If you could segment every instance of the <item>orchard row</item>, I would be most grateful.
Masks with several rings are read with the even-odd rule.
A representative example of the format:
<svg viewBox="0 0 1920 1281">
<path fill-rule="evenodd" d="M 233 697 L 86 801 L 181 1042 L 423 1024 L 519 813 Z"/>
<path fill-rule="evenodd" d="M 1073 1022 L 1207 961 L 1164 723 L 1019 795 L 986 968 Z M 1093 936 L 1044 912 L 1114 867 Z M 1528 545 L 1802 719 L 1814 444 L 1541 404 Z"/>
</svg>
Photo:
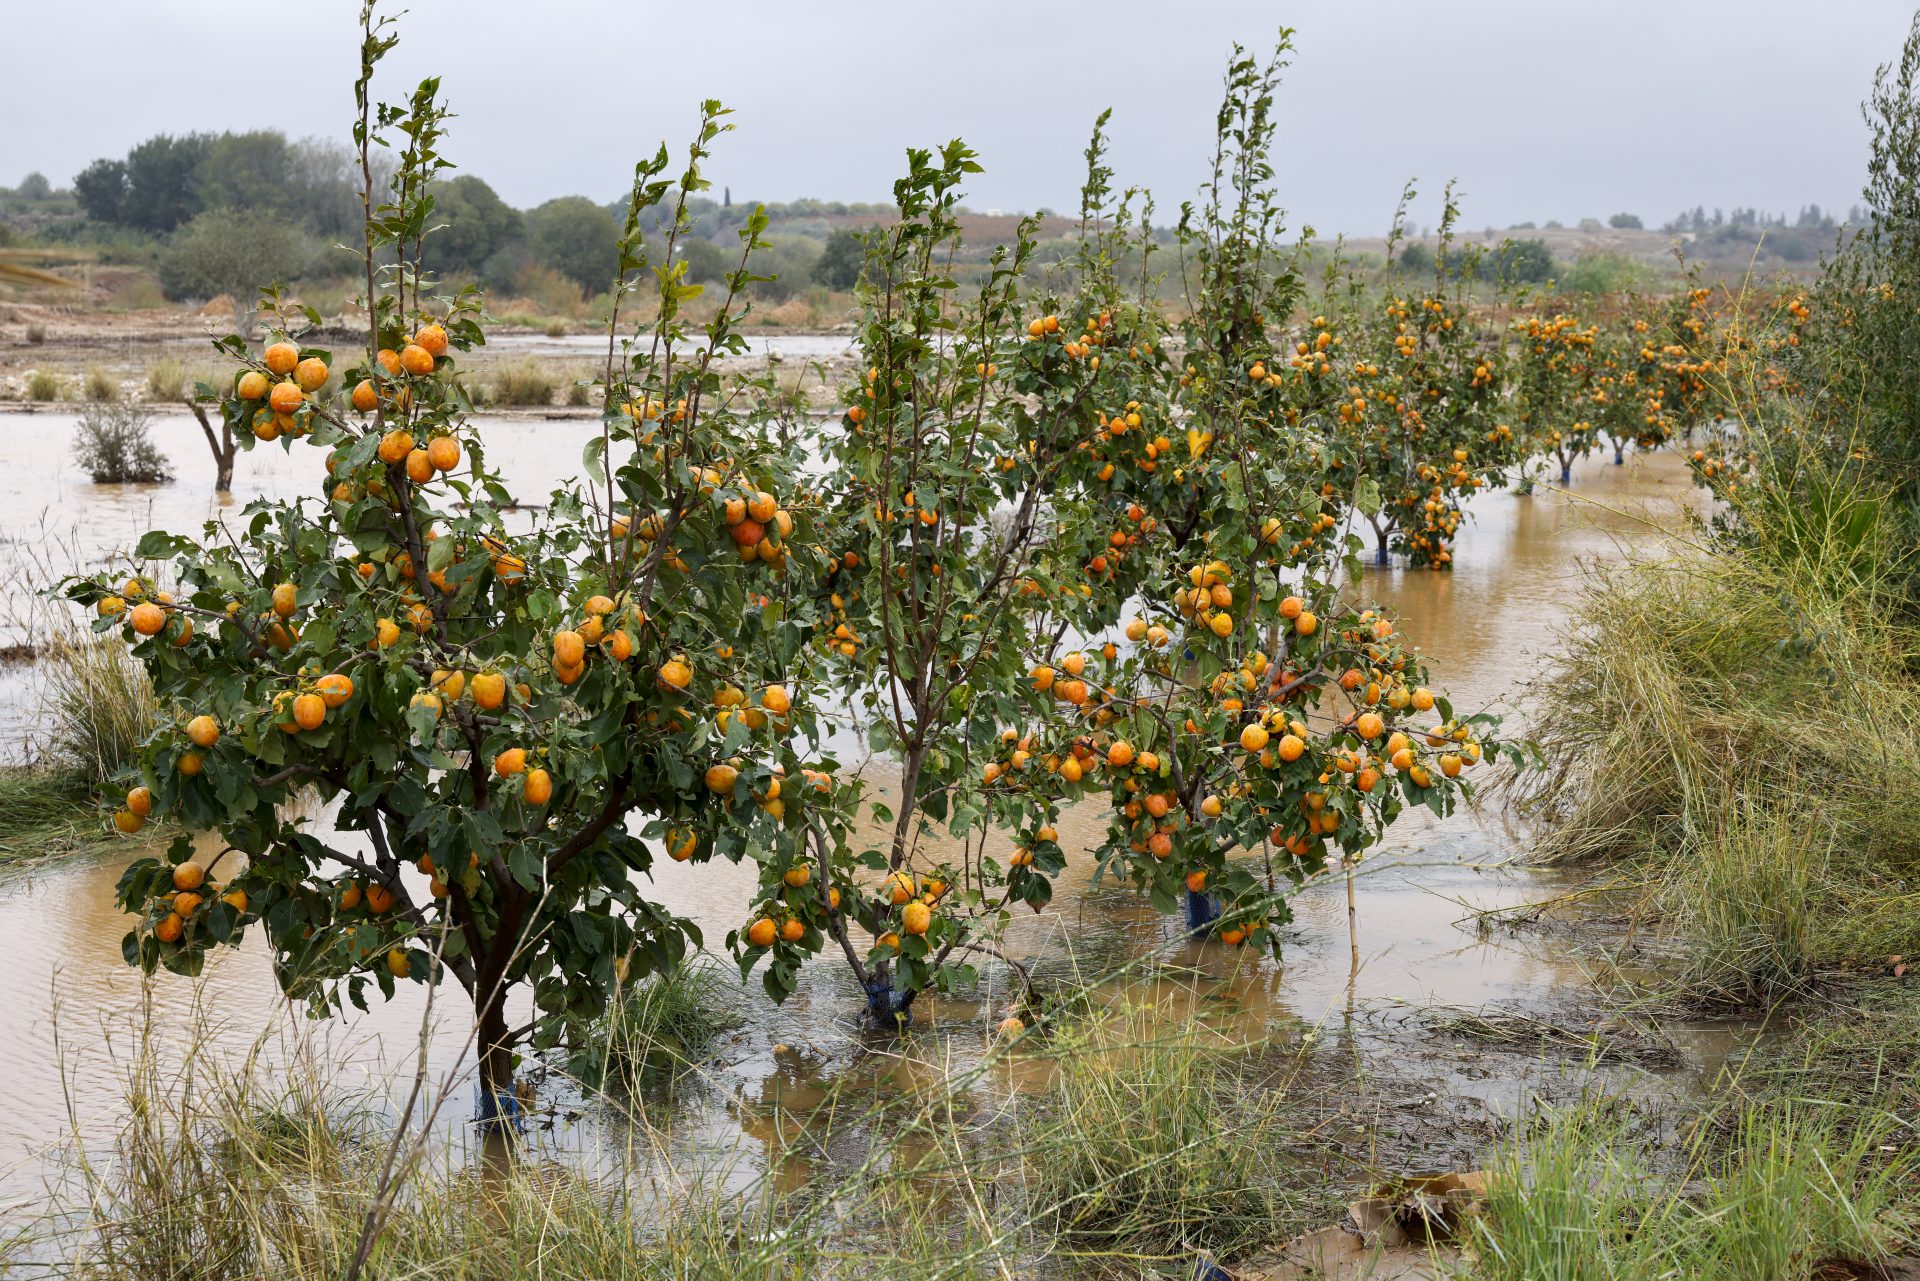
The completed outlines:
<svg viewBox="0 0 1920 1281">
<path fill-rule="evenodd" d="M 891 1021 L 922 992 L 971 982 L 1016 908 L 1041 909 L 1069 860 L 1093 860 L 1170 912 L 1197 894 L 1223 944 L 1274 947 L 1291 885 L 1367 850 L 1409 806 L 1447 814 L 1503 748 L 1491 718 L 1457 711 L 1388 615 L 1359 598 L 1357 522 L 1416 564 L 1445 568 L 1467 499 L 1551 454 L 1566 462 L 1602 440 L 1648 448 L 1690 434 L 1712 401 L 1686 338 L 1698 295 L 1582 320 L 1527 300 L 1472 301 L 1458 271 L 1409 296 L 1351 289 L 1309 298 L 1297 255 L 1280 247 L 1266 164 L 1277 63 L 1236 58 L 1222 115 L 1221 177 L 1180 225 L 1188 314 L 1172 324 L 1131 283 L 1153 269 L 1153 239 L 1110 183 L 1096 131 L 1073 289 L 1045 287 L 1030 223 L 964 286 L 949 275 L 962 184 L 978 163 L 961 143 L 909 154 L 895 222 L 868 235 L 856 375 L 831 431 L 801 432 L 771 382 L 723 379 L 712 360 L 746 346 L 738 331 L 765 219 L 751 218 L 715 318 L 695 328 L 683 316 L 685 206 L 726 113 L 712 102 L 677 173 L 664 149 L 638 167 L 619 255 L 602 418 L 576 479 L 547 496 L 520 495 L 490 464 L 462 382 L 485 320 L 472 293 L 450 293 L 418 268 L 445 119 L 431 80 L 401 106 L 366 106 L 355 141 L 392 137 L 400 164 L 392 189 L 367 201 L 367 349 L 343 356 L 299 344 L 297 314 L 263 350 L 231 337 L 220 412 L 251 441 L 325 451 L 326 484 L 193 538 L 154 532 L 139 547 L 147 572 L 72 581 L 67 592 L 132 643 L 166 709 L 118 823 L 131 831 L 156 814 L 220 837 L 210 859 L 184 838 L 122 877 L 130 962 L 195 972 L 209 949 L 264 930 L 285 987 L 323 1009 L 405 981 L 456 981 L 475 1004 L 488 1089 L 510 1081 L 512 1057 L 602 1013 L 621 983 L 676 962 L 700 935 L 646 893 L 655 860 L 750 862 L 759 876 L 726 944 L 778 999 L 810 956 L 831 951 L 858 975 L 876 1019 Z M 1058 820 L 1073 805 L 1100 806 L 1106 834 L 1092 851 L 1062 847 Z M 885 754 L 891 779 L 847 769 L 839 758 L 853 735 Z M 332 832 L 312 827 L 287 803 L 310 789 L 339 806 Z M 392 33 L 369 19 L 360 101 Z M 504 995 L 528 985 L 538 1017 L 509 1030 Z"/>
</svg>

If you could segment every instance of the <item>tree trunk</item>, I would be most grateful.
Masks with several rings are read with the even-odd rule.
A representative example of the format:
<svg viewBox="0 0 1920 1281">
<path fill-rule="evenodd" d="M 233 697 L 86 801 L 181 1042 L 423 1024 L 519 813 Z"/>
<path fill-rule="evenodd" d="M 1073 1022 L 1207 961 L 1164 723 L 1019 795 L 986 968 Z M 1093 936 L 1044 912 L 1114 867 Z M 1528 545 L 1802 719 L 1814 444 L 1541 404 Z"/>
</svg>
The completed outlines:
<svg viewBox="0 0 1920 1281">
<path fill-rule="evenodd" d="M 230 449 L 226 454 L 217 460 L 216 493 L 227 493 L 231 491 L 234 465 L 233 455 Z"/>
</svg>

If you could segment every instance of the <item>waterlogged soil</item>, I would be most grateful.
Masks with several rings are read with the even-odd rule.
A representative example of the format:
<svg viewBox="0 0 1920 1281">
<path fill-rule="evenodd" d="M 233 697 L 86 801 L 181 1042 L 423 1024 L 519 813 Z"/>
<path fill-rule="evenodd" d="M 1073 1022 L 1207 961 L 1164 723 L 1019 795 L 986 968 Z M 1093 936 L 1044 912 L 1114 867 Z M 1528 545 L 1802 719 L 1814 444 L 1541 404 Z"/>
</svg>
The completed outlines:
<svg viewBox="0 0 1920 1281">
<path fill-rule="evenodd" d="M 58 398 L 34 406 L 58 412 L 80 397 L 88 374 L 103 373 L 127 400 L 154 401 L 148 373 L 163 362 L 180 366 L 188 389 L 198 380 L 217 382 L 225 365 L 212 349 L 212 340 L 233 330 L 231 313 L 218 309 L 197 321 L 183 314 L 115 319 L 109 323 L 52 321 L 45 344 L 26 343 L 23 325 L 10 333 L 0 326 L 0 402 L 28 402 L 33 374 L 48 373 L 57 379 Z M 502 365 L 532 364 L 546 374 L 554 388 L 553 404 L 517 408 L 508 412 L 593 416 L 598 410 L 560 405 L 572 383 L 600 376 L 609 350 L 605 326 L 582 325 L 577 331 L 557 335 L 534 331 L 491 331 L 488 343 L 459 357 L 469 386 L 478 396 L 489 390 Z M 745 351 L 717 356 L 713 367 L 726 376 L 751 377 L 773 372 L 784 387 L 799 386 L 824 406 L 830 387 L 844 384 L 857 367 L 851 329 L 841 333 L 809 333 L 752 329 L 740 331 Z M 313 341 L 343 354 L 351 345 L 334 330 L 323 330 Z M 630 342 L 646 350 L 649 337 L 628 328 L 615 343 L 617 352 Z M 696 327 L 694 344 L 676 348 L 691 354 L 700 336 Z"/>
<path fill-rule="evenodd" d="M 1598 1080 L 1653 1101 L 1700 1094 L 1747 1032 L 1734 1026 L 1670 1021 L 1617 1038 L 1594 985 L 1609 940 L 1594 930 L 1479 930 L 1475 913 L 1538 903 L 1567 888 L 1554 874 L 1516 864 L 1525 842 L 1492 812 L 1440 820 L 1416 811 L 1357 872 L 1351 937 L 1346 882 L 1337 875 L 1300 892 L 1279 964 L 1211 942 L 1194 942 L 1121 885 L 1095 883 L 1089 858 L 1073 860 L 1047 910 L 1015 922 L 1006 947 L 1048 980 L 1095 976 L 1093 1004 L 1144 1003 L 1248 1047 L 1259 1078 L 1296 1095 L 1330 1179 L 1357 1180 L 1369 1169 L 1436 1170 L 1469 1164 L 1530 1100 L 1575 1093 Z M 454 992 L 434 1009 L 419 984 L 365 1013 L 313 1024 L 279 998 L 259 941 L 214 958 L 197 982 L 165 974 L 146 984 L 120 960 L 127 920 L 113 909 L 113 885 L 132 848 L 0 879 L 0 936 L 9 944 L 0 1007 L 14 1107 L 0 1111 L 0 1224 L 41 1204 L 73 1131 L 99 1145 L 123 1119 L 122 1076 L 142 1028 L 176 1060 L 193 1046 L 226 1073 L 252 1052 L 265 1064 L 329 1063 L 332 1088 L 399 1098 L 424 1054 L 432 1093 L 447 1097 L 435 1123 L 457 1136 L 473 1110 L 469 1021 Z M 977 994 L 918 1003 L 909 1035 L 876 1039 L 856 1024 L 862 993 L 832 955 L 806 967 L 798 992 L 778 1007 L 729 975 L 726 1002 L 737 1021 L 703 1063 L 634 1120 L 589 1103 L 552 1075 L 538 1085 L 535 1144 L 584 1167 L 655 1151 L 742 1189 L 764 1174 L 786 1188 L 827 1167 L 864 1160 L 877 1107 L 955 1094 L 960 1117 L 993 1115 L 1010 1096 L 1047 1087 L 1055 1070 L 1039 1037 L 992 1066 L 985 1051 L 1012 998 L 1004 968 L 987 965 Z M 1371 567 L 1356 592 L 1386 605 L 1463 708 L 1504 707 L 1522 724 L 1527 687 L 1592 562 L 1607 561 L 1681 523 L 1693 492 L 1681 460 L 1665 454 L 1616 465 L 1596 457 L 1577 469 L 1571 490 L 1485 494 L 1470 511 L 1450 575 Z M 0 537 L 9 560 L 69 567 L 129 546 L 148 527 L 191 530 L 258 497 L 311 492 L 321 476 L 320 450 L 261 448 L 242 457 L 232 498 L 215 498 L 199 429 L 187 417 L 160 420 L 155 436 L 181 478 L 170 486 L 94 486 L 70 464 L 71 415 L 0 415 Z M 589 423 L 483 419 L 479 427 L 490 455 L 532 498 L 575 470 Z M 755 882 L 748 867 L 659 862 L 652 892 L 716 941 L 735 925 Z M 0 668 L 0 738 L 13 743 L 29 725 L 31 668 Z M 1068 851 L 1097 844 L 1103 815 L 1084 805 L 1059 823 Z M 1505 1035 L 1490 1037 L 1455 1015 L 1494 1012 Z M 1582 1039 L 1600 1033 L 1604 1058 Z"/>
</svg>

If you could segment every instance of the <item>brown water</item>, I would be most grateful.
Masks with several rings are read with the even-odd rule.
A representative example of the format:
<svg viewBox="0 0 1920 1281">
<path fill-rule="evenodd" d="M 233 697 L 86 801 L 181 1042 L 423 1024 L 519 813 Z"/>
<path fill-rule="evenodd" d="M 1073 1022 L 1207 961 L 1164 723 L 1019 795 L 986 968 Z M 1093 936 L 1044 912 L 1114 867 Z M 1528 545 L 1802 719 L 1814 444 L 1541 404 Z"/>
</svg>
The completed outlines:
<svg viewBox="0 0 1920 1281">
<path fill-rule="evenodd" d="M 1543 1066 L 1523 1055 L 1441 1053 L 1393 1014 L 1409 1005 L 1562 1007 L 1588 990 L 1588 960 L 1562 937 L 1479 936 L 1471 927 L 1470 910 L 1533 903 L 1559 888 L 1551 875 L 1510 866 L 1517 846 L 1496 818 L 1462 814 L 1445 821 L 1412 812 L 1358 878 L 1360 968 L 1350 964 L 1344 884 L 1334 880 L 1302 891 L 1279 966 L 1212 943 L 1194 943 L 1122 888 L 1093 886 L 1087 859 L 1062 874 L 1050 909 L 1013 925 L 1008 951 L 1043 966 L 1139 964 L 1133 990 L 1208 1014 L 1250 1040 L 1298 1041 L 1325 1027 L 1385 1062 L 1412 1064 L 1451 1105 L 1509 1111 L 1539 1084 Z M 148 988 L 119 958 L 127 920 L 112 908 L 113 889 L 125 852 L 0 879 L 0 938 L 6 941 L 0 1012 L 13 1107 L 0 1111 L 0 1217 L 40 1200 L 51 1158 L 72 1127 L 91 1137 L 110 1133 L 121 1112 L 121 1070 L 149 992 L 156 1037 L 172 1047 L 201 1036 L 223 1055 L 261 1043 L 270 1063 L 309 1049 L 342 1066 L 337 1084 L 400 1088 L 410 1076 L 428 1007 L 418 984 L 373 1011 L 318 1026 L 288 1013 L 257 944 L 216 957 L 198 982 L 162 975 Z M 1668 454 L 1615 466 L 1596 458 L 1577 471 L 1572 493 L 1486 494 L 1470 512 L 1450 575 L 1372 569 L 1358 592 L 1390 607 L 1462 709 L 1518 704 L 1580 587 L 1583 562 L 1609 558 L 1675 524 L 1694 495 L 1684 465 Z M 977 997 L 918 1005 L 913 1036 L 876 1043 L 854 1026 L 861 994 L 843 965 L 829 957 L 808 967 L 799 991 L 779 1008 L 764 1001 L 756 980 L 736 998 L 743 1022 L 678 1106 L 672 1139 L 679 1150 L 710 1154 L 742 1182 L 769 1168 L 784 1181 L 804 1174 L 811 1159 L 783 1153 L 824 1101 L 909 1089 L 974 1066 L 1007 1001 L 1006 975 L 988 971 Z M 131 545 L 147 527 L 187 530 L 254 497 L 310 492 L 322 472 L 320 450 L 264 448 L 242 457 L 232 500 L 215 501 L 205 448 L 191 419 L 162 419 L 155 434 L 181 477 L 170 487 L 94 486 L 69 464 L 70 415 L 0 415 L 0 546 L 42 559 L 94 558 Z M 495 420 L 480 424 L 490 455 L 532 500 L 573 470 L 591 423 Z M 693 866 L 662 862 L 653 887 L 659 899 L 719 939 L 754 889 L 752 869 L 725 863 Z M 450 1094 L 442 1122 L 454 1130 L 470 1110 L 466 1015 L 453 994 L 430 1018 L 428 1065 Z M 537 1141 L 585 1160 L 632 1135 L 590 1106 L 568 1109 Z M 1670 1027 L 1684 1066 L 1641 1083 L 1657 1092 L 1713 1073 L 1731 1041 L 1722 1028 Z M 0 670 L 0 736 L 17 738 L 32 697 L 24 668 Z M 1061 822 L 1063 847 L 1093 845 L 1102 817 L 1089 805 Z M 1046 1079 L 1037 1057 L 998 1084 L 1017 1087 Z M 1445 1135 L 1427 1142 L 1435 1160 L 1451 1155 Z"/>
</svg>

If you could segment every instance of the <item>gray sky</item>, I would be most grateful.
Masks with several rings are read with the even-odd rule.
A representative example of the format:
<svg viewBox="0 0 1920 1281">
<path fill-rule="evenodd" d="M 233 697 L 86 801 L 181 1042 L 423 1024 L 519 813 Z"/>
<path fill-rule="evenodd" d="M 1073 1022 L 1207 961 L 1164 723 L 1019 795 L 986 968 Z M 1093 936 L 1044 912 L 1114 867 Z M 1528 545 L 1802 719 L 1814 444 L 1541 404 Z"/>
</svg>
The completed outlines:
<svg viewBox="0 0 1920 1281">
<path fill-rule="evenodd" d="M 1896 58 L 1916 0 L 1617 0 L 1579 5 L 1523 0 L 1357 0 L 1312 4 L 1111 1 L 1098 5 L 1000 0 L 934 5 L 915 0 L 636 0 L 413 0 L 383 87 L 393 101 L 423 75 L 437 73 L 456 113 L 448 153 L 518 207 L 574 192 L 608 200 L 624 191 L 633 160 L 664 137 L 680 149 L 701 97 L 721 97 L 737 114 L 708 171 L 740 199 L 887 199 L 905 147 L 965 137 L 986 164 L 966 197 L 974 208 L 1072 207 L 1092 117 L 1109 104 L 1118 181 L 1151 186 L 1166 222 L 1202 176 L 1225 56 L 1234 40 L 1264 50 L 1283 20 L 1298 26 L 1295 62 L 1281 93 L 1280 187 L 1293 224 L 1362 235 L 1383 230 L 1404 177 L 1423 180 L 1416 222 L 1435 222 L 1441 183 L 1459 177 L 1468 227 L 1639 212 L 1651 227 L 1696 203 L 1793 211 L 1808 200 L 1843 210 L 1857 198 L 1866 162 L 1858 108 L 1876 64 Z M 345 139 L 351 113 L 356 0 L 295 0 L 238 7 L 215 0 L 95 0 L 80 11 L 48 0 L 3 0 L 7 49 L 0 98 L 0 184 L 40 169 L 62 186 L 86 163 L 156 133 L 265 127 Z"/>
</svg>

